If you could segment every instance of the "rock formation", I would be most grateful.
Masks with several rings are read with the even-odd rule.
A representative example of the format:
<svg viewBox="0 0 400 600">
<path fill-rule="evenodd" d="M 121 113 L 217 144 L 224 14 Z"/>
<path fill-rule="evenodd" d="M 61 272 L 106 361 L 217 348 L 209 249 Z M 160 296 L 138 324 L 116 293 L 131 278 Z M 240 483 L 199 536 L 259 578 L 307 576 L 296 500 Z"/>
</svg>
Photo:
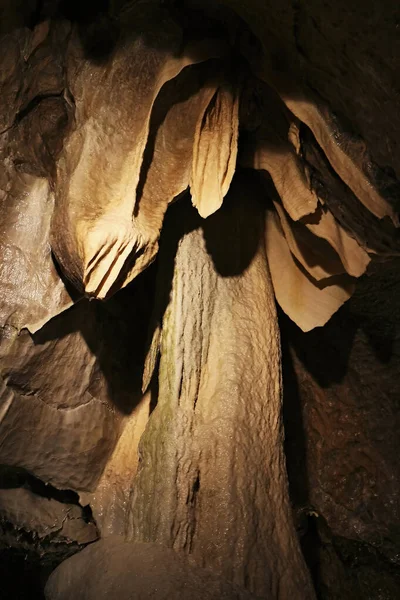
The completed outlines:
<svg viewBox="0 0 400 600">
<path fill-rule="evenodd" d="M 147 553 L 170 597 L 205 597 L 203 574 L 213 572 L 208 597 L 256 597 L 274 600 L 350 597 L 398 597 L 398 499 L 396 479 L 392 386 L 397 385 L 396 359 L 398 318 L 378 336 L 380 348 L 392 340 L 389 358 L 370 349 L 370 338 L 389 314 L 385 298 L 399 282 L 399 198 L 395 75 L 399 17 L 390 2 L 367 15 L 358 1 L 331 3 L 185 0 L 117 0 L 83 4 L 64 0 L 19 3 L 0 2 L 0 319 L 0 543 L 5 556 L 25 555 L 47 572 L 65 558 L 45 589 L 48 600 L 78 598 L 70 573 L 82 568 L 82 600 L 98 597 L 83 562 L 116 546 L 116 562 L 107 563 L 112 591 L 126 551 L 134 571 L 143 568 L 135 553 Z M 387 565 L 387 578 L 374 588 L 367 585 L 368 567 L 357 583 L 349 559 L 355 544 Z M 193 582 L 192 592 L 182 596 L 181 577 Z M 376 310 L 366 319 L 367 296 L 375 298 Z M 378 364 L 390 361 L 390 385 Z M 128 595 L 137 589 L 128 572 L 125 591 Z M 138 595 L 152 594 L 144 576 Z M 171 579 L 166 578 L 164 558 L 171 563 Z M 278 312 L 282 329 L 284 386 Z M 379 486 L 384 490 L 385 501 L 377 501 Z"/>
</svg>

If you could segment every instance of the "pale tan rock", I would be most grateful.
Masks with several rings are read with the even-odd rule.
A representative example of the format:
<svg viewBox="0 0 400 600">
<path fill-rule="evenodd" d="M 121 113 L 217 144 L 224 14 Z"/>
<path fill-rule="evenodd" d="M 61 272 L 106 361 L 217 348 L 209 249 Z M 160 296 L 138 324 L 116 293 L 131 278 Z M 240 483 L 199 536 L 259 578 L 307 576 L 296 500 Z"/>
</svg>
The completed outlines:
<svg viewBox="0 0 400 600">
<path fill-rule="evenodd" d="M 241 585 L 263 598 L 313 598 L 314 594 L 298 545 L 290 510 L 282 444 L 280 352 L 275 306 L 263 239 L 263 208 L 255 199 L 260 192 L 250 177 L 234 180 L 222 209 L 203 223 L 187 204 L 172 212 L 166 226 L 169 234 L 160 250 L 160 281 L 157 295 L 161 312 L 166 304 L 162 325 L 158 404 L 151 416 L 140 445 L 141 462 L 134 486 L 129 532 L 129 540 L 156 542 L 190 554 L 196 562 Z M 174 272 L 171 290 L 169 278 L 172 267 Z"/>
<path fill-rule="evenodd" d="M 182 46 L 182 31 L 165 10 L 152 3 L 141 3 L 134 6 L 131 18 L 124 24 L 125 32 L 118 40 L 106 63 L 96 64 L 80 55 L 71 56 L 69 66 L 69 81 L 76 105 L 76 128 L 66 142 L 58 164 L 56 198 L 56 206 L 52 226 L 52 248 L 70 280 L 89 295 L 101 298 L 105 297 L 132 253 L 141 248 L 140 232 L 136 228 L 133 218 L 137 200 L 136 196 L 145 147 L 148 137 L 152 109 L 157 96 L 164 84 L 175 77 L 187 66 L 221 54 L 221 44 L 215 46 L 208 40 Z M 78 39 L 74 38 L 73 44 L 78 45 Z"/>
<path fill-rule="evenodd" d="M 107 406 L 96 400 L 69 409 L 53 407 L 33 395 L 20 394 L 1 383 L 0 400 L 1 409 L 0 438 L 0 460 L 3 465 L 22 468 L 56 487 L 89 490 L 95 488 L 118 435 L 114 416 Z"/>
<path fill-rule="evenodd" d="M 274 206 L 279 216 L 280 223 L 287 243 L 290 250 L 293 255 L 312 277 L 317 280 L 327 279 L 332 276 L 345 273 L 345 269 L 339 256 L 327 242 L 323 241 L 308 231 L 307 227 L 302 223 L 292 221 L 278 201 L 274 201 Z"/>
<path fill-rule="evenodd" d="M 389 259 L 400 255 L 400 245 L 398 231 L 392 222 L 388 219 L 380 220 L 362 205 L 354 194 L 343 182 L 332 169 L 322 150 L 316 141 L 310 130 L 303 129 L 302 148 L 304 158 L 310 166 L 313 173 L 313 186 L 323 206 L 330 211 L 341 227 L 354 238 L 363 249 L 370 254 Z M 388 198 L 393 197 L 396 192 L 396 185 L 380 173 L 387 190 Z"/>
<path fill-rule="evenodd" d="M 291 218 L 296 221 L 312 213 L 316 210 L 318 203 L 318 198 L 310 188 L 308 180 L 298 158 L 289 144 L 279 150 L 275 148 L 269 148 L 265 143 L 263 147 L 259 148 L 253 163 L 254 168 L 266 170 L 270 174 L 284 206 Z"/>
<path fill-rule="evenodd" d="M 280 142 L 277 138 L 257 142 L 254 147 L 248 146 L 241 155 L 241 161 L 242 166 L 268 172 L 281 199 L 283 205 L 289 216 L 296 221 L 314 212 L 318 205 L 318 197 L 310 188 L 309 182 L 300 160 L 289 143 Z"/>
<path fill-rule="evenodd" d="M 16 172 L 11 169 L 9 188 L 2 201 L 2 209 L 0 215 L 0 324 L 11 326 L 19 330 L 25 326 L 34 331 L 51 318 L 72 305 L 72 300 L 57 272 L 51 254 L 49 240 L 50 222 L 54 202 L 47 179 Z"/>
<path fill-rule="evenodd" d="M 229 189 L 236 167 L 238 144 L 239 116 L 239 90 L 232 85 L 225 85 L 218 87 L 204 112 L 199 114 L 194 143 L 192 169 L 190 188 L 193 204 L 203 218 L 208 217 L 221 207 L 223 200 Z"/>
<path fill-rule="evenodd" d="M 83 301 L 65 311 L 72 301 L 54 264 L 49 243 L 50 218 L 54 203 L 47 179 L 17 172 L 6 162 L 6 194 L 3 199 L 0 220 L 3 235 L 0 241 L 2 256 L 0 293 L 2 320 L 0 354 L 1 393 L 0 410 L 0 462 L 10 468 L 24 469 L 36 477 L 63 489 L 95 491 L 121 432 L 121 417 L 135 402 L 135 375 L 140 390 L 135 361 L 140 362 L 136 346 L 132 348 L 131 339 L 137 344 L 137 331 L 142 325 L 129 329 L 125 308 L 122 316 L 123 297 L 103 309 L 97 304 Z M 33 336 L 23 327 L 29 327 Z M 63 310 L 57 318 L 52 317 Z"/>
<path fill-rule="evenodd" d="M 287 107 L 299 121 L 307 125 L 311 130 L 322 148 L 332 167 L 365 207 L 374 215 L 380 219 L 388 216 L 397 227 L 399 222 L 394 206 L 389 203 L 381 192 L 377 183 L 363 165 L 368 162 L 366 145 L 361 141 L 352 142 L 340 128 L 332 116 L 328 107 L 316 99 L 309 89 L 305 94 L 299 85 L 292 81 L 288 85 L 284 78 L 279 77 L 268 68 L 263 72 L 264 67 L 256 66 L 255 71 L 261 78 L 272 85 Z"/>
<path fill-rule="evenodd" d="M 299 222 L 295 222 L 290 219 L 279 202 L 274 201 L 274 206 L 279 216 L 282 228 L 289 247 L 295 257 L 313 278 L 319 280 L 345 272 L 354 277 L 359 277 L 364 274 L 371 260 L 367 252 L 359 245 L 357 241 L 344 230 L 326 207 L 319 205 L 315 213 L 303 219 Z"/>
<path fill-rule="evenodd" d="M 346 147 L 346 137 L 340 130 L 330 114 L 329 108 L 317 102 L 310 93 L 308 98 L 300 94 L 295 98 L 282 94 L 282 99 L 297 118 L 309 126 L 324 151 L 327 158 L 336 172 L 355 194 L 360 201 L 372 214 L 381 219 L 387 216 L 391 218 L 394 224 L 398 226 L 399 222 L 394 208 L 390 205 L 377 188 L 374 181 L 369 178 L 363 167 L 364 154 L 366 150 L 364 143 L 357 143 L 358 148 Z"/>
<path fill-rule="evenodd" d="M 213 572 L 190 563 L 185 555 L 177 553 L 172 550 L 157 544 L 125 542 L 123 538 L 114 536 L 91 545 L 81 552 L 63 562 L 51 575 L 46 585 L 45 594 L 46 600 L 110 600 L 116 598 L 120 600 L 130 600 L 134 598 L 138 600 L 186 600 L 190 598 L 196 600 L 250 600 L 255 597 L 231 583 L 219 578 Z"/>
<path fill-rule="evenodd" d="M 314 212 L 318 205 L 318 197 L 311 188 L 307 171 L 305 165 L 300 156 L 299 141 L 296 132 L 297 126 L 293 118 L 286 109 L 278 95 L 266 85 L 259 82 L 250 80 L 249 89 L 244 92 L 244 106 L 241 110 L 251 113 L 243 115 L 245 121 L 249 119 L 254 119 L 254 111 L 258 116 L 259 122 L 243 145 L 240 151 L 240 164 L 245 167 L 268 172 L 271 177 L 285 209 L 294 222 Z M 251 104 L 247 109 L 246 104 Z"/>
<path fill-rule="evenodd" d="M 323 326 L 329 319 L 350 297 L 354 290 L 354 280 L 347 275 L 339 275 L 335 278 L 330 278 L 322 283 L 312 279 L 296 260 L 291 253 L 280 225 L 279 217 L 270 210 L 267 214 L 267 222 L 265 235 L 267 255 L 276 299 L 283 310 L 303 331 L 309 331 L 315 327 Z"/>
<path fill-rule="evenodd" d="M 311 216 L 303 220 L 307 228 L 315 235 L 328 241 L 338 254 L 348 274 L 355 277 L 359 277 L 364 274 L 371 260 L 369 254 L 359 244 L 336 220 L 330 211 L 326 207 L 319 205 L 317 211 Z"/>
<path fill-rule="evenodd" d="M 90 505 L 96 524 L 100 531 L 102 538 L 112 535 L 124 535 L 127 521 L 127 516 L 130 506 L 129 501 L 132 490 L 132 481 L 136 474 L 139 461 L 138 448 L 139 442 L 148 421 L 151 396 L 149 391 L 130 415 L 124 418 L 120 426 L 121 434 L 113 452 L 109 459 L 102 475 L 93 493 L 80 493 L 80 500 L 83 505 Z"/>
<path fill-rule="evenodd" d="M 130 321 L 121 317 L 124 300 L 129 306 L 129 292 L 122 292 L 120 298 L 112 301 L 107 308 L 85 300 L 51 321 L 32 337 L 25 329 L 19 336 L 14 329 L 4 331 L 0 349 L 0 372 L 3 383 L 0 407 L 0 462 L 4 465 L 23 468 L 40 479 L 62 489 L 94 491 L 121 432 L 120 427 L 122 415 L 132 410 L 140 390 L 140 370 L 134 361 L 140 361 L 139 349 L 130 345 L 133 338 L 137 341 L 141 323 L 130 325 Z"/>
<path fill-rule="evenodd" d="M 143 163 L 139 185 L 141 189 L 137 199 L 137 208 L 134 221 L 138 234 L 138 245 L 132 257 L 133 266 L 125 270 L 128 272 L 122 274 L 120 285 L 125 285 L 147 267 L 155 257 L 158 250 L 158 241 L 164 216 L 168 206 L 173 200 L 186 190 L 189 185 L 192 166 L 194 138 L 197 125 L 216 90 L 212 75 L 218 76 L 221 67 L 209 63 L 184 70 L 182 74 L 169 84 L 165 85 L 161 91 L 153 108 L 149 137 Z"/>
<path fill-rule="evenodd" d="M 40 496 L 24 488 L 0 489 L 0 524 L 11 524 L 18 531 L 28 533 L 42 540 L 49 538 L 60 543 L 70 543 L 85 544 L 95 541 L 98 537 L 97 529 L 93 522 L 86 522 L 83 514 L 82 507 L 72 504 L 59 502 L 54 499 Z"/>
<path fill-rule="evenodd" d="M 274 201 L 275 208 L 278 212 L 284 237 L 279 227 L 275 228 L 275 219 L 271 216 L 273 230 L 266 244 L 274 280 L 275 291 L 279 303 L 295 322 L 308 330 L 325 323 L 348 297 L 351 287 L 346 286 L 346 293 L 332 280 L 327 288 L 327 278 L 347 272 L 350 276 L 359 277 L 364 273 L 370 261 L 369 255 L 347 231 L 339 224 L 326 206 L 322 206 L 317 194 L 312 189 L 310 180 L 301 155 L 299 124 L 281 104 L 279 98 L 262 86 L 254 84 L 253 97 L 261 104 L 263 118 L 260 124 L 249 137 L 241 154 L 241 165 L 268 172 L 271 177 L 275 190 L 266 182 L 267 193 L 278 194 L 281 202 Z M 283 264 L 287 265 L 287 271 L 281 276 Z M 285 239 L 290 250 L 283 248 Z M 321 305 L 315 312 L 311 307 Z M 302 273 L 300 266 L 307 272 Z M 276 250 L 281 245 L 281 251 Z"/>
</svg>

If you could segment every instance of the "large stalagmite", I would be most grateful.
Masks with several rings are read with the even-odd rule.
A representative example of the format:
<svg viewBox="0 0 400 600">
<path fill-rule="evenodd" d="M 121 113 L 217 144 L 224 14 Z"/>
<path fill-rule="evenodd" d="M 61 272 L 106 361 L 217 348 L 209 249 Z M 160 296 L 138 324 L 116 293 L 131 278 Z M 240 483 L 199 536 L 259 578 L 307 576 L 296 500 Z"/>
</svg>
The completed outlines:
<svg viewBox="0 0 400 600">
<path fill-rule="evenodd" d="M 160 348 L 159 400 L 141 442 L 142 459 L 134 488 L 128 537 L 137 541 L 154 541 L 189 553 L 201 564 L 246 587 L 261 597 L 286 598 L 314 598 L 297 542 L 291 518 L 282 445 L 280 350 L 275 308 L 264 244 L 263 207 L 255 198 L 258 190 L 251 178 L 238 175 L 233 183 L 225 206 L 204 224 L 185 207 L 171 213 L 171 225 L 161 250 L 158 296 L 168 301 L 162 320 Z M 172 285 L 168 278 L 173 268 Z"/>
</svg>

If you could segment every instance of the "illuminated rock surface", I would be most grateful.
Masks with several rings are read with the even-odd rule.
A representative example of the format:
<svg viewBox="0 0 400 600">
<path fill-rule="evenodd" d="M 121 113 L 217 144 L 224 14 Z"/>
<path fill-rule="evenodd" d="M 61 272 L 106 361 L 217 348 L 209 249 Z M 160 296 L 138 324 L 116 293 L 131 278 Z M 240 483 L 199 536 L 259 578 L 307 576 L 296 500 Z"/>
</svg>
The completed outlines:
<svg viewBox="0 0 400 600">
<path fill-rule="evenodd" d="M 180 555 L 172 550 L 155 544 L 131 543 L 114 536 L 91 545 L 81 553 L 65 561 L 51 576 L 45 590 L 46 600 L 71 600 L 78 598 L 85 600 L 97 600 L 113 598 L 128 600 L 132 598 L 162 600 L 183 600 L 190 598 L 197 600 L 250 600 L 255 597 L 231 583 L 219 579 L 213 572 L 199 567 L 189 561 L 186 556 Z"/>
</svg>

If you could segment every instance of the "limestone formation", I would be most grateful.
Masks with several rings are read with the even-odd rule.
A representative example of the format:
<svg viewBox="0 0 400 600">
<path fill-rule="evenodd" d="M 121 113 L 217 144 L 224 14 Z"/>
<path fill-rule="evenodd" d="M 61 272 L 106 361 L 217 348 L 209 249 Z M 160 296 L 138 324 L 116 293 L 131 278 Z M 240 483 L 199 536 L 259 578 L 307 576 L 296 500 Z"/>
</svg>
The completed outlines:
<svg viewBox="0 0 400 600">
<path fill-rule="evenodd" d="M 157 597 L 257 597 L 274 600 L 334 598 L 338 587 L 330 574 L 328 595 L 298 534 L 302 522 L 323 511 L 327 522 L 317 530 L 325 541 L 350 536 L 353 543 L 370 545 L 395 565 L 396 542 L 378 544 L 379 535 L 393 537 L 397 527 L 359 516 L 355 487 L 338 482 L 341 498 L 335 496 L 335 451 L 345 464 L 346 456 L 324 419 L 321 397 L 340 406 L 333 422 L 358 421 L 355 413 L 348 417 L 345 396 L 357 397 L 355 375 L 345 375 L 339 391 L 306 369 L 296 353 L 350 311 L 357 302 L 357 282 L 378 281 L 383 293 L 370 296 L 385 306 L 385 272 L 393 283 L 400 249 L 399 198 L 398 36 L 399 16 L 390 0 L 365 10 L 360 0 L 275 2 L 254 0 L 106 0 L 96 3 L 0 0 L 0 552 L 28 553 L 33 564 L 52 566 L 99 538 L 103 539 L 60 566 L 47 585 L 48 600 L 111 597 L 121 575 L 125 593 L 150 597 L 152 564 L 161 577 Z M 319 467 L 304 458 L 312 488 L 296 501 L 289 434 L 287 478 L 282 410 L 294 400 L 282 387 L 282 359 L 278 315 L 284 325 L 305 405 L 316 406 L 317 417 L 304 408 L 311 453 L 327 463 L 328 483 Z M 367 342 L 348 320 L 338 354 L 326 357 L 328 371 L 349 354 L 349 370 L 370 381 L 351 354 L 352 336 Z M 380 461 L 361 435 L 362 447 L 349 477 L 367 479 Z M 97 557 L 110 576 L 85 576 L 82 591 L 76 578 Z M 365 511 L 381 511 L 388 523 L 392 512 L 364 492 Z M 393 516 L 399 509 L 388 473 L 382 485 L 389 490 Z M 396 349 L 397 323 L 383 334 Z M 386 407 L 377 383 L 373 396 Z M 339 574 L 348 568 L 334 555 Z M 357 598 L 357 584 L 346 591 Z M 130 564 L 138 579 L 127 574 Z"/>
</svg>

